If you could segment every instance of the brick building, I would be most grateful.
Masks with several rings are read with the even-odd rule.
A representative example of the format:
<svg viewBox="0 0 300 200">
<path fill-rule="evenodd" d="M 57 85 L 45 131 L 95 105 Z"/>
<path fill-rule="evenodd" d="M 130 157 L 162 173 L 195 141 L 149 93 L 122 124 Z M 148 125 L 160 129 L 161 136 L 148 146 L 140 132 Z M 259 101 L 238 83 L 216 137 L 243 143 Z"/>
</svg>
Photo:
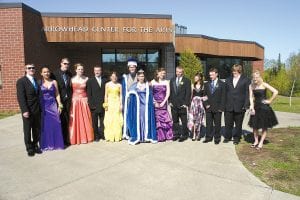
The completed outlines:
<svg viewBox="0 0 300 200">
<path fill-rule="evenodd" d="M 103 65 L 104 71 L 108 72 L 113 69 L 122 73 L 126 71 L 126 60 L 130 57 L 136 57 L 141 67 L 149 74 L 159 67 L 165 67 L 169 78 L 174 75 L 176 63 L 180 53 L 187 49 L 191 49 L 201 60 L 204 66 L 204 71 L 207 75 L 209 67 L 213 66 L 219 69 L 221 78 L 226 78 L 230 73 L 231 65 L 238 63 L 243 64 L 245 70 L 249 75 L 253 69 L 263 69 L 264 47 L 257 43 L 249 41 L 229 40 L 215 38 L 202 35 L 186 34 L 186 27 L 174 25 L 171 15 L 135 14 L 69 13 L 42 13 L 22 3 L 0 3 L 0 111 L 19 110 L 16 98 L 16 80 L 24 74 L 24 63 L 34 63 L 37 67 L 46 66 L 53 70 L 58 67 L 61 57 L 69 57 L 72 63 L 81 62 L 86 66 L 86 75 L 92 75 L 92 67 L 97 64 Z M 36 71 L 37 79 L 40 71 Z"/>
</svg>

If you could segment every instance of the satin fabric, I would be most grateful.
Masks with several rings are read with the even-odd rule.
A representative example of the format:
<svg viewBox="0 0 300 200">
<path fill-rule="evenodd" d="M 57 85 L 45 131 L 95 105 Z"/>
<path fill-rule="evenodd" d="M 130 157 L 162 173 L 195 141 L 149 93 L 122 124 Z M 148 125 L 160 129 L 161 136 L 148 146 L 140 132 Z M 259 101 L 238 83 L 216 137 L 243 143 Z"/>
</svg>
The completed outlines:
<svg viewBox="0 0 300 200">
<path fill-rule="evenodd" d="M 72 81 L 72 87 L 73 91 L 71 107 L 70 114 L 69 130 L 70 132 L 70 142 L 72 145 L 75 144 L 79 144 L 91 142 L 93 141 L 94 137 L 92 125 L 92 121 L 91 114 L 88 104 L 87 99 L 86 86 L 86 82 L 82 83 L 73 83 Z"/>
</svg>

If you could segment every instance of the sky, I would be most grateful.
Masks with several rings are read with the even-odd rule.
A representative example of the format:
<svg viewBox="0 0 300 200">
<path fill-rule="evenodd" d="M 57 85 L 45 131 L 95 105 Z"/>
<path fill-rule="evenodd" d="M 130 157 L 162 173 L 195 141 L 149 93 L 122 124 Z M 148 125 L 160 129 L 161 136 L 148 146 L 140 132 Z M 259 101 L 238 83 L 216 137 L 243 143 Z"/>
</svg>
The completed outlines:
<svg viewBox="0 0 300 200">
<path fill-rule="evenodd" d="M 204 0 L 150 0 L 146 1 L 138 0 L 45 0 L 25 0 L 20 1 L 35 9 L 41 12 L 67 12 L 90 13 L 127 13 L 150 14 L 167 14 L 172 15 L 173 22 L 187 27 L 187 34 L 199 34 L 224 39 L 254 41 L 265 47 L 265 59 L 277 59 L 280 52 L 282 62 L 285 62 L 288 57 L 293 53 L 298 53 L 300 49 L 300 0 Z M 21 2 L 17 0 L 0 0 L 1 3 L 8 2 Z"/>
</svg>

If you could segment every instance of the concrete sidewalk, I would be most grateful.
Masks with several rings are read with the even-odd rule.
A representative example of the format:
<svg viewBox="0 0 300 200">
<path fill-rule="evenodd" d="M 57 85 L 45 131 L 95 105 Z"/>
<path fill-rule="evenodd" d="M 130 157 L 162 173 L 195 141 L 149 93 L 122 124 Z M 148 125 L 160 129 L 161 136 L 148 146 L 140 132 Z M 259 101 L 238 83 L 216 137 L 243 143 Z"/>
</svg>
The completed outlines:
<svg viewBox="0 0 300 200">
<path fill-rule="evenodd" d="M 20 114 L 0 121 L 0 200 L 33 199 L 37 200 L 44 199 L 70 199 L 74 200 L 91 199 L 126 199 L 130 200 L 139 199 L 164 199 L 241 200 L 300 200 L 299 197 L 274 190 L 259 180 L 246 169 L 239 160 L 232 143 L 215 145 L 213 143 L 205 144 L 189 140 L 182 143 L 174 142 L 169 142 L 154 144 L 142 144 L 135 146 L 128 145 L 126 141 L 115 143 L 103 142 L 72 146 L 65 150 L 48 152 L 29 158 L 26 153 L 23 142 L 22 123 Z M 300 114 L 281 113 L 277 112 L 280 127 L 293 126 L 300 126 Z"/>
</svg>

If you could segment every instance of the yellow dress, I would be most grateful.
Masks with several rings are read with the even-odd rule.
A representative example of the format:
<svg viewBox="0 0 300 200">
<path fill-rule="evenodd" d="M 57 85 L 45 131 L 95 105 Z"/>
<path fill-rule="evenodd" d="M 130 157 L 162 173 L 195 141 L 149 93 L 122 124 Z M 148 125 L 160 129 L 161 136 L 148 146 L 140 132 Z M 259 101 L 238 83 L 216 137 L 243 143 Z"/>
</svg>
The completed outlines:
<svg viewBox="0 0 300 200">
<path fill-rule="evenodd" d="M 118 141 L 122 140 L 122 134 L 123 118 L 122 113 L 120 110 L 121 99 L 120 98 L 120 87 L 116 87 L 108 86 L 107 89 L 107 105 L 108 109 L 105 111 L 104 126 L 104 133 L 106 141 L 112 141 L 110 142 Z"/>
</svg>

